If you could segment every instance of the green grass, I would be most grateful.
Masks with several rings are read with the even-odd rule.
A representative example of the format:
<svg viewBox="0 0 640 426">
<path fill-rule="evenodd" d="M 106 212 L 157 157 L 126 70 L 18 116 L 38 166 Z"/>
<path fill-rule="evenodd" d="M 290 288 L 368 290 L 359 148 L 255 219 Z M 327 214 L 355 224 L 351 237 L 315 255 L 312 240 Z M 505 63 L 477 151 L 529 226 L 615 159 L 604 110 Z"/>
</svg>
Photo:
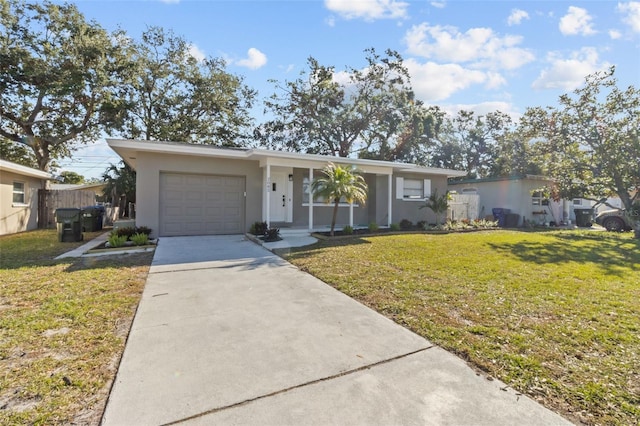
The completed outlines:
<svg viewBox="0 0 640 426">
<path fill-rule="evenodd" d="M 440 235 L 415 234 L 328 240 L 311 247 L 294 250 L 287 257 L 291 262 L 444 348 L 455 353 L 475 366 L 574 421 L 589 424 L 638 424 L 640 420 L 640 243 L 629 234 L 565 231 L 536 233 L 528 232 L 491 231 L 486 232 Z"/>
<path fill-rule="evenodd" d="M 53 260 L 56 256 L 84 243 L 59 243 L 55 229 L 38 231 L 0 237 L 0 363 L 2 370 L 0 377 L 0 424 L 99 424 L 111 383 L 114 377 L 135 310 L 141 294 L 153 253 L 108 257 Z M 85 242 L 100 233 L 85 233 Z"/>
</svg>

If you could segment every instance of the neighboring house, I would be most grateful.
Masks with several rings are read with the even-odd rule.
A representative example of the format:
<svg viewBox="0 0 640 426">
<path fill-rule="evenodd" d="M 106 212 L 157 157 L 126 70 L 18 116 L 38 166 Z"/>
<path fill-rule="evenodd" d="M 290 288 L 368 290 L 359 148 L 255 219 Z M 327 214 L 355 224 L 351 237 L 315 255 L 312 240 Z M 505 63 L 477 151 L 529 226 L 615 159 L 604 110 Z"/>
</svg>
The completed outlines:
<svg viewBox="0 0 640 426">
<path fill-rule="evenodd" d="M 531 223 L 540 224 L 555 222 L 556 224 L 565 223 L 569 220 L 575 222 L 574 208 L 590 208 L 590 206 L 574 205 L 572 200 L 561 200 L 557 202 L 544 197 L 538 189 L 551 185 L 552 181 L 542 176 L 530 175 L 523 176 L 502 177 L 457 181 L 449 183 L 449 190 L 458 194 L 478 194 L 477 216 L 468 219 L 475 219 L 492 217 L 494 208 L 509 209 L 511 214 L 517 214 L 517 226 L 522 226 L 525 219 Z"/>
<path fill-rule="evenodd" d="M 332 206 L 310 196 L 310 183 L 329 162 L 345 166 L 355 166 L 361 170 L 369 189 L 366 205 L 340 204 L 336 227 L 351 226 L 366 226 L 373 222 L 381 226 L 388 226 L 406 219 L 416 222 L 422 220 L 435 221 L 434 213 L 427 209 L 420 210 L 421 201 L 437 189 L 439 193 L 446 193 L 447 178 L 463 176 L 464 172 L 399 163 L 345 158 L 256 149 L 219 148 L 205 145 L 143 141 L 107 139 L 109 146 L 137 172 L 137 204 L 136 225 L 149 227 L 159 236 L 245 233 L 254 222 L 265 221 L 269 226 L 292 227 L 310 230 L 326 229 L 331 224 Z"/>
<path fill-rule="evenodd" d="M 52 179 L 51 174 L 4 160 L 0 160 L 0 235 L 11 234 L 36 229 L 38 225 L 38 190 L 46 188 L 46 181 Z"/>
<path fill-rule="evenodd" d="M 50 187 L 51 190 L 81 191 L 93 191 L 96 198 L 103 197 L 103 191 L 106 185 L 106 182 L 95 182 L 97 183 L 73 184 L 51 184 Z"/>
</svg>

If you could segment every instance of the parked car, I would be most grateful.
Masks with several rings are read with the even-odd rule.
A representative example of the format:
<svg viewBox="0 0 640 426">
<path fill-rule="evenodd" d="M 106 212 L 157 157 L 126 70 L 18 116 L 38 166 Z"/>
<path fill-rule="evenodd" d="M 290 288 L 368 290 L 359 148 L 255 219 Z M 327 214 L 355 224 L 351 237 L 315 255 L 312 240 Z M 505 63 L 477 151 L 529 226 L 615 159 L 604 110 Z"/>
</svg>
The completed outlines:
<svg viewBox="0 0 640 426">
<path fill-rule="evenodd" d="M 595 219 L 596 224 L 603 226 L 608 231 L 619 232 L 633 230 L 633 224 L 630 215 L 623 210 L 617 209 L 600 212 Z"/>
</svg>

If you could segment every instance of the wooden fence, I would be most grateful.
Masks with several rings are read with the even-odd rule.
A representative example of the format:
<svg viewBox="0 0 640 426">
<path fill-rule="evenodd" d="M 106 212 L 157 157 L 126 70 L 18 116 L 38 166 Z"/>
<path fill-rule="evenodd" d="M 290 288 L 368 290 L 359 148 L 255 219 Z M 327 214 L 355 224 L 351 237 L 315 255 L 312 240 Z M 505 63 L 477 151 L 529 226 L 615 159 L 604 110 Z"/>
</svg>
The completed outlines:
<svg viewBox="0 0 640 426">
<path fill-rule="evenodd" d="M 466 219 L 471 220 L 480 219 L 479 214 L 479 194 L 452 194 L 452 198 L 449 203 L 448 216 L 449 220 L 459 220 Z"/>
<path fill-rule="evenodd" d="M 88 206 L 92 206 L 96 204 L 96 195 L 94 190 L 48 190 L 40 189 L 38 195 L 38 228 L 50 228 L 56 226 L 55 217 L 55 210 L 59 208 L 83 208 Z"/>
</svg>

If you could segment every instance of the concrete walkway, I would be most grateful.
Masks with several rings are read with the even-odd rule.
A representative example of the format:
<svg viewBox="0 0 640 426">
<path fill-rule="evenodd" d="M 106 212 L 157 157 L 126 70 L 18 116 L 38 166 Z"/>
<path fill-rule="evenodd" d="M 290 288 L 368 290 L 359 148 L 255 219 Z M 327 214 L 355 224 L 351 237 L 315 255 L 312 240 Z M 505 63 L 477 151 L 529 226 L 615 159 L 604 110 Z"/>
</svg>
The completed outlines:
<svg viewBox="0 0 640 426">
<path fill-rule="evenodd" d="M 461 360 L 330 287 L 241 236 L 162 238 L 156 250 L 150 272 L 103 419 L 103 425 L 217 424 L 226 425 L 539 425 L 570 424 L 562 418 L 500 383 L 478 375 Z"/>
</svg>

